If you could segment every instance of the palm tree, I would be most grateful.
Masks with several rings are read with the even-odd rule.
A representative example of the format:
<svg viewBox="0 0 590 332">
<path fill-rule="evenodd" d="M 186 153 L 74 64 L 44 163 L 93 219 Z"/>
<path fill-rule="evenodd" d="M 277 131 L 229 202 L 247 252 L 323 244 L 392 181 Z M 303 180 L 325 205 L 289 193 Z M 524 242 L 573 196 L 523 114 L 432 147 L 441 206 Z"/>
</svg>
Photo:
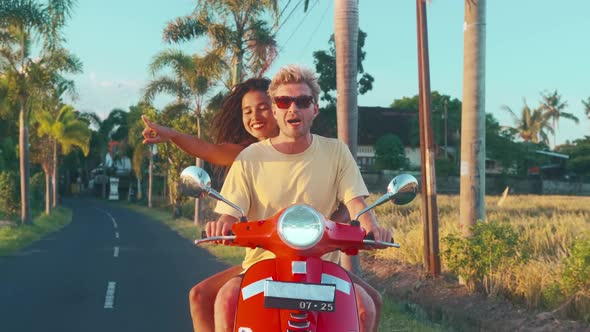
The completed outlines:
<svg viewBox="0 0 590 332">
<path fill-rule="evenodd" d="M 89 126 L 96 128 L 96 131 L 92 131 L 91 146 L 93 151 L 98 154 L 95 158 L 97 165 L 102 167 L 103 177 L 101 197 L 106 198 L 106 183 L 105 179 L 107 175 L 106 164 L 106 155 L 108 151 L 109 142 L 113 140 L 118 141 L 123 141 L 127 139 L 128 133 L 128 113 L 120 109 L 113 109 L 103 121 L 96 113 L 80 113 L 80 119 L 86 122 L 88 127 Z"/>
<path fill-rule="evenodd" d="M 71 105 L 64 105 L 60 110 L 57 117 L 47 111 L 41 111 L 36 118 L 39 123 L 38 131 L 37 132 L 38 136 L 49 136 L 52 147 L 53 159 L 52 165 L 53 169 L 52 177 L 53 191 L 53 207 L 56 207 L 57 197 L 58 152 L 58 146 L 61 147 L 61 151 L 63 155 L 68 155 L 74 146 L 81 148 L 86 157 L 89 152 L 89 148 L 91 133 L 86 123 L 80 120 L 78 114 Z M 51 184 L 46 181 L 48 187 Z"/>
<path fill-rule="evenodd" d="M 21 194 L 21 223 L 31 223 L 29 188 L 29 155 L 28 126 L 30 107 L 27 102 L 33 88 L 46 77 L 42 64 L 51 62 L 51 58 L 61 42 L 60 31 L 70 13 L 74 1 L 68 0 L 50 0 L 45 5 L 32 0 L 3 1 L 0 11 L 0 71 L 9 78 L 10 96 L 19 105 L 19 147 Z M 34 60 L 31 56 L 31 45 L 37 35 L 42 39 L 43 45 L 40 57 Z M 64 69 L 67 62 L 53 62 L 54 65 L 45 67 L 59 70 Z"/>
<path fill-rule="evenodd" d="M 102 124 L 102 120 L 95 112 L 81 112 L 79 116 L 81 121 L 85 122 L 91 131 L 90 148 L 89 156 L 85 158 L 85 163 L 84 170 L 86 174 L 86 178 L 90 180 L 90 175 L 91 169 L 96 169 L 102 161 L 102 157 L 103 153 L 106 153 L 107 139 L 103 139 L 101 133 L 99 132 Z M 97 185 L 95 177 L 92 182 Z"/>
<path fill-rule="evenodd" d="M 354 156 L 356 156 L 357 144 L 358 119 L 357 90 L 357 67 L 358 63 L 357 59 L 358 27 L 358 0 L 336 0 L 334 10 L 334 35 L 336 51 L 336 65 L 337 109 L 338 137 L 346 142 Z"/>
<path fill-rule="evenodd" d="M 132 162 L 132 167 L 137 179 L 137 199 L 142 200 L 142 194 L 141 181 L 143 177 L 142 166 L 146 157 L 150 159 L 150 164 L 148 178 L 149 185 L 148 188 L 151 188 L 152 176 L 152 146 L 146 146 L 143 142 L 142 132 L 144 128 L 143 122 L 141 119 L 141 115 L 146 114 L 150 119 L 154 119 L 156 115 L 156 111 L 150 106 L 141 102 L 140 104 L 130 107 L 128 122 L 129 133 L 128 137 L 129 143 L 133 151 Z M 148 205 L 151 209 L 151 190 L 148 190 Z"/>
<path fill-rule="evenodd" d="M 336 53 L 336 76 L 337 104 L 337 118 L 338 138 L 344 141 L 348 146 L 354 158 L 356 158 L 358 134 L 357 75 L 358 56 L 357 49 L 359 25 L 358 0 L 336 0 L 334 7 L 334 37 Z M 360 259 L 344 255 L 342 261 L 342 265 L 348 270 L 358 274 L 360 271 Z M 306 2 L 305 7 L 309 4 Z"/>
<path fill-rule="evenodd" d="M 560 96 L 556 90 L 551 93 L 542 93 L 541 96 L 542 96 L 541 109 L 545 112 L 548 119 L 551 119 L 552 123 L 553 139 L 553 146 L 556 147 L 556 132 L 560 117 L 572 120 L 577 124 L 579 123 L 579 119 L 574 115 L 563 111 L 567 106 L 567 102 L 561 101 L 561 94 Z"/>
<path fill-rule="evenodd" d="M 37 137 L 33 136 L 31 138 L 31 161 L 40 165 L 45 175 L 45 214 L 50 215 L 52 210 L 53 194 L 52 182 L 53 158 L 52 150 L 46 148 L 52 144 L 50 136 Z"/>
<path fill-rule="evenodd" d="M 65 93 L 69 93 L 75 98 L 74 82 L 66 79 L 59 75 L 53 72 L 54 76 L 45 81 L 47 86 L 40 88 L 32 89 L 35 93 L 29 97 L 29 102 L 34 112 L 38 112 L 44 110 L 49 113 L 55 118 L 63 105 L 62 101 L 62 97 Z M 36 163 L 40 164 L 45 174 L 46 186 L 46 193 L 45 197 L 46 205 L 45 212 L 48 216 L 51 212 L 51 208 L 56 206 L 57 200 L 57 188 L 56 181 L 57 177 L 52 150 L 45 147 L 52 145 L 53 136 L 41 135 L 38 140 L 31 145 L 32 153 L 31 160 Z M 37 134 L 39 137 L 38 127 L 36 128 Z"/>
<path fill-rule="evenodd" d="M 514 127 L 504 127 L 511 135 L 518 135 L 526 142 L 532 141 L 534 143 L 542 142 L 549 145 L 548 133 L 546 132 L 553 133 L 553 129 L 548 123 L 549 118 L 547 113 L 542 110 L 542 108 L 532 109 L 527 105 L 526 100 L 523 99 L 524 105 L 521 111 L 520 118 L 509 106 L 502 106 L 502 109 L 510 113 L 514 119 L 515 125 Z"/>
<path fill-rule="evenodd" d="M 175 104 L 170 106 L 189 109 L 193 109 L 196 120 L 196 125 L 197 137 L 201 138 L 202 134 L 202 113 L 205 100 L 214 85 L 214 82 L 221 77 L 226 67 L 222 59 L 215 53 L 210 53 L 202 57 L 196 55 L 192 56 L 187 55 L 180 51 L 174 50 L 168 50 L 160 53 L 155 57 L 150 66 L 150 70 L 153 76 L 163 69 L 169 67 L 173 69 L 175 77 L 165 76 L 160 76 L 149 82 L 145 90 L 144 94 L 146 101 L 151 102 L 157 93 L 168 93 L 177 97 Z M 196 198 L 195 205 L 195 223 L 200 223 L 200 200 Z M 196 165 L 202 168 L 202 161 L 197 157 Z"/>
<path fill-rule="evenodd" d="M 464 236 L 471 236 L 473 227 L 477 220 L 485 220 L 485 101 L 485 18 L 486 4 L 485 0 L 464 0 L 465 13 L 464 17 L 465 27 L 464 31 L 463 92 L 461 135 L 461 157 L 462 161 L 460 187 L 460 226 Z"/>
<path fill-rule="evenodd" d="M 203 37 L 207 38 L 211 47 L 211 52 L 221 57 L 227 57 L 232 69 L 231 76 L 231 86 L 241 81 L 245 70 L 255 76 L 260 76 L 269 68 L 276 56 L 276 43 L 274 34 L 262 18 L 268 12 L 275 17 L 275 25 L 278 15 L 278 9 L 277 0 L 198 0 L 197 6 L 193 15 L 178 18 L 168 23 L 164 31 L 164 40 L 175 43 Z"/>
<path fill-rule="evenodd" d="M 213 86 L 215 81 L 221 77 L 225 68 L 225 64 L 221 58 L 215 53 L 210 53 L 203 57 L 187 55 L 180 51 L 176 50 L 169 50 L 158 53 L 150 65 L 150 70 L 153 76 L 165 68 L 172 68 L 175 76 L 160 76 L 149 82 L 144 91 L 144 99 L 150 103 L 158 93 L 165 93 L 173 95 L 177 97 L 176 103 L 180 107 L 192 107 L 198 120 L 200 120 L 205 99 Z M 200 132 L 200 125 L 197 124 L 198 132 Z"/>
<path fill-rule="evenodd" d="M 53 78 L 47 81 L 48 83 L 46 90 L 49 93 L 39 101 L 42 103 L 40 108 L 45 110 L 56 120 L 64 106 L 63 101 L 63 95 L 67 93 L 74 98 L 77 97 L 73 81 L 65 79 L 60 75 L 55 74 Z M 51 164 L 52 170 L 51 178 L 52 190 L 52 206 L 56 208 L 58 200 L 58 169 L 56 149 L 54 149 L 53 160 Z M 79 70 L 78 66 L 72 70 Z M 76 114 L 76 118 L 78 118 L 78 114 Z"/>
</svg>

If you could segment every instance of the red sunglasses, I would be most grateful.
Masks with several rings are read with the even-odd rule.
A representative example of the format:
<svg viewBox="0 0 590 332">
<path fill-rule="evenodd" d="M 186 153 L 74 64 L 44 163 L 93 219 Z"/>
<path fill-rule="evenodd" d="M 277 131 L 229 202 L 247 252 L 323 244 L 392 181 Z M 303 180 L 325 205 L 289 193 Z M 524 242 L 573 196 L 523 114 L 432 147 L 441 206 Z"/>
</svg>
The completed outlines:
<svg viewBox="0 0 590 332">
<path fill-rule="evenodd" d="M 280 96 L 274 97 L 274 102 L 278 108 L 283 109 L 288 109 L 292 105 L 293 101 L 297 107 L 301 109 L 309 107 L 314 101 L 314 99 L 312 96 L 304 95 L 295 97 L 287 96 Z"/>
</svg>

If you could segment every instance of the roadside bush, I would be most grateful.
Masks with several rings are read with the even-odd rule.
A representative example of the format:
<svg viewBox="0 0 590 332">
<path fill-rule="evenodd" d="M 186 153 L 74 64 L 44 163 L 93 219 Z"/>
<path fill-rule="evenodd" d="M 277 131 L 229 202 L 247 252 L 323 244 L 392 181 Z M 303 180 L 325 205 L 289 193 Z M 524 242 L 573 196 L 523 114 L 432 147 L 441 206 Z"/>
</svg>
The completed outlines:
<svg viewBox="0 0 590 332">
<path fill-rule="evenodd" d="M 473 236 L 465 239 L 461 234 L 451 233 L 442 239 L 446 249 L 442 253 L 447 263 L 448 268 L 464 280 L 471 291 L 475 290 L 478 285 L 482 285 L 486 294 L 495 296 L 500 290 L 499 286 L 503 274 L 512 266 L 526 260 L 525 256 L 521 254 L 523 247 L 518 238 L 518 234 L 510 226 L 494 222 L 478 222 L 473 228 Z"/>
<path fill-rule="evenodd" d="M 579 240 L 574 243 L 571 249 L 571 255 L 564 260 L 564 269 L 562 277 L 564 287 L 569 298 L 567 302 L 568 306 L 568 312 L 571 316 L 585 320 L 590 322 L 590 240 Z"/>
<path fill-rule="evenodd" d="M 13 172 L 5 171 L 0 171 L 0 215 L 3 214 L 9 218 L 13 218 L 17 216 L 20 207 L 18 197 L 17 175 Z"/>
<path fill-rule="evenodd" d="M 590 240 L 586 240 L 579 240 L 574 243 L 572 247 L 570 256 L 566 258 L 564 262 L 565 266 L 563 276 L 564 285 L 569 294 L 573 294 L 579 292 L 587 293 L 590 297 Z"/>
<path fill-rule="evenodd" d="M 542 302 L 541 304 L 543 308 L 550 309 L 558 307 L 565 300 L 565 296 L 563 291 L 558 282 L 553 282 L 548 286 L 540 291 L 542 292 L 541 296 Z"/>
</svg>

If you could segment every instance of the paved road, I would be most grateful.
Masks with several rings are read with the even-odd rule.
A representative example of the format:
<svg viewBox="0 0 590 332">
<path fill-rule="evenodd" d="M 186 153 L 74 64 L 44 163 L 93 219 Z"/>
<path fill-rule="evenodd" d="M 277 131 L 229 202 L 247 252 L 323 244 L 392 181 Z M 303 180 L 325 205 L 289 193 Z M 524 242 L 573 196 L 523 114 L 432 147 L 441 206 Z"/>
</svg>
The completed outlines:
<svg viewBox="0 0 590 332">
<path fill-rule="evenodd" d="M 70 225 L 18 253 L 8 257 L 0 257 L 0 330 L 7 332 L 26 331 L 64 332 L 69 331 L 192 331 L 188 303 L 188 291 L 195 283 L 224 268 L 222 264 L 204 250 L 196 247 L 167 228 L 136 213 L 99 201 L 84 199 L 69 199 L 65 204 L 73 210 L 73 220 Z"/>
</svg>

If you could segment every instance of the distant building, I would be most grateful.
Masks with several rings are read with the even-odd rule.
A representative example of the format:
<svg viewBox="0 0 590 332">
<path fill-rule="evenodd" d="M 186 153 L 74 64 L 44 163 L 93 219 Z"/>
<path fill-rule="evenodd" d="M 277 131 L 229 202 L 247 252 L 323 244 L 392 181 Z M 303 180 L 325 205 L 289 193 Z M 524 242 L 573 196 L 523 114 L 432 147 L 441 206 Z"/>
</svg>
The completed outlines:
<svg viewBox="0 0 590 332">
<path fill-rule="evenodd" d="M 109 144 L 109 153 L 106 154 L 105 159 L 105 164 L 107 169 L 112 168 L 114 169 L 114 176 L 120 177 L 123 176 L 129 176 L 131 172 L 131 160 L 126 156 L 119 156 L 119 148 L 120 142 L 115 141 L 111 141 Z"/>
<path fill-rule="evenodd" d="M 419 118 L 417 112 L 394 108 L 378 107 L 370 107 L 358 106 L 359 122 L 357 160 L 359 167 L 366 170 L 375 168 L 375 155 L 374 146 L 378 139 L 387 134 L 393 134 L 399 137 L 405 147 L 406 158 L 409 160 L 410 168 L 416 168 L 420 167 L 420 150 L 419 145 L 411 147 L 412 124 L 418 123 L 411 120 Z"/>
<path fill-rule="evenodd" d="M 537 165 L 537 174 L 545 178 L 556 178 L 567 177 L 566 162 L 569 158 L 569 156 L 564 154 L 548 151 L 536 150 L 535 153 L 543 155 L 548 156 L 549 162 L 542 165 Z"/>
</svg>

